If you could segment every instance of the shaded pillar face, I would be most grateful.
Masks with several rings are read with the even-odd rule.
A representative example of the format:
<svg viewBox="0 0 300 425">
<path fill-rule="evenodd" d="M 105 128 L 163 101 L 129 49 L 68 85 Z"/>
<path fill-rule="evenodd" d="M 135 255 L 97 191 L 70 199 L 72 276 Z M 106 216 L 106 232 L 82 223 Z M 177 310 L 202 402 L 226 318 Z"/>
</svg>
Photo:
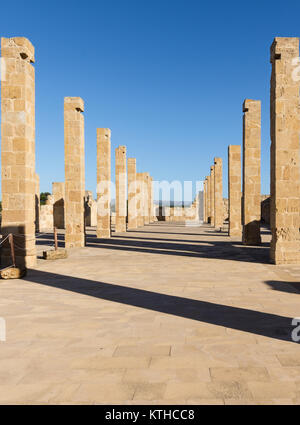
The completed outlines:
<svg viewBox="0 0 300 425">
<path fill-rule="evenodd" d="M 236 236 L 240 237 L 242 235 L 241 216 L 241 145 L 230 145 L 228 148 L 228 195 L 229 229 L 229 236 Z"/>
<path fill-rule="evenodd" d="M 299 83 L 295 69 L 299 55 L 299 38 L 275 38 L 271 48 L 271 61 L 272 65 L 271 88 L 271 208 L 271 225 L 272 237 L 270 251 L 271 261 L 276 264 L 300 264 L 300 241 L 299 237 L 300 217 L 300 204 L 299 193 L 300 189 L 299 160 L 299 137 L 300 127 L 299 104 Z"/>
<path fill-rule="evenodd" d="M 59 229 L 64 229 L 65 225 L 65 183 L 63 182 L 53 182 L 52 185 L 52 194 L 54 198 L 53 209 L 53 219 L 54 227 L 58 228 Z"/>
<path fill-rule="evenodd" d="M 107 128 L 98 128 L 97 131 L 97 238 L 111 238 L 111 212 L 110 208 L 111 200 L 111 130 Z"/>
<path fill-rule="evenodd" d="M 126 188 L 127 184 L 126 163 L 126 146 L 119 146 L 115 152 L 115 157 L 116 191 L 116 217 L 115 232 L 126 232 L 127 203 Z"/>
<path fill-rule="evenodd" d="M 242 200 L 243 204 L 243 243 L 247 245 L 257 245 L 261 243 L 260 229 L 261 209 L 261 187 L 260 164 L 261 134 L 261 102 L 257 100 L 252 100 L 248 99 L 244 101 L 243 108 L 244 115 L 243 118 L 243 196 Z"/>
<path fill-rule="evenodd" d="M 34 48 L 28 39 L 21 37 L 1 39 L 2 72 L 1 91 L 1 159 L 2 165 L 1 169 L 2 183 L 2 234 L 4 238 L 10 233 L 14 234 L 16 265 L 21 268 L 34 266 L 36 262 L 35 233 L 35 226 L 36 206 L 35 202 L 36 190 L 35 157 L 35 71 L 33 66 L 34 60 Z M 9 242 L 5 242 L 2 248 L 2 266 L 12 265 Z"/>
<path fill-rule="evenodd" d="M 214 166 L 211 166 L 210 181 L 210 224 L 213 226 L 215 226 L 215 210 L 214 201 L 215 197 L 214 195 L 215 191 L 214 171 Z"/>
<path fill-rule="evenodd" d="M 215 227 L 220 229 L 223 225 L 224 212 L 223 209 L 223 186 L 222 181 L 223 183 L 222 164 L 222 159 L 220 158 L 215 158 L 214 161 L 214 172 L 215 198 L 214 202 L 215 210 Z"/>
<path fill-rule="evenodd" d="M 207 222 L 210 223 L 211 223 L 211 185 L 210 183 L 211 179 L 210 175 L 208 176 L 207 177 Z"/>
<path fill-rule="evenodd" d="M 84 118 L 82 113 L 84 110 L 84 103 L 82 99 L 78 97 L 66 97 L 64 100 L 64 122 L 65 144 L 65 226 L 66 230 L 65 237 L 65 244 L 66 248 L 82 247 L 85 245 L 84 214 L 85 179 L 84 156 Z"/>
<path fill-rule="evenodd" d="M 136 158 L 128 158 L 127 164 L 128 174 L 128 229 L 135 229 L 138 227 L 137 206 L 137 183 L 136 162 Z"/>
</svg>

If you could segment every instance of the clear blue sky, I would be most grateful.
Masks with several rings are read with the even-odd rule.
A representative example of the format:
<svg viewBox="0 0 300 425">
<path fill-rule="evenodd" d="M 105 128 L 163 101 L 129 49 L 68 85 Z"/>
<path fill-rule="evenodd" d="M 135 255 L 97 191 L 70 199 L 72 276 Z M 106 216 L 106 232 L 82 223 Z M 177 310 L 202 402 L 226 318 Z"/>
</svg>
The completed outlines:
<svg viewBox="0 0 300 425">
<path fill-rule="evenodd" d="M 112 150 L 119 145 L 127 145 L 128 156 L 137 157 L 138 172 L 147 171 L 157 180 L 201 180 L 207 175 L 214 156 L 222 156 L 224 165 L 224 196 L 227 196 L 227 145 L 242 143 L 242 105 L 244 98 L 262 99 L 262 193 L 269 193 L 269 83 L 270 77 L 269 48 L 275 36 L 300 36 L 300 1 L 223 1 L 203 2 L 199 0 L 166 0 L 30 1 L 14 1 L 1 3 L 0 28 L 2 37 L 24 36 L 29 38 L 36 48 L 36 135 L 37 171 L 40 175 L 41 191 L 51 191 L 51 181 L 64 181 L 63 96 L 81 96 L 85 102 L 86 189 L 96 190 L 96 127 L 109 127 L 112 131 Z M 114 161 L 111 173 L 114 180 Z"/>
</svg>

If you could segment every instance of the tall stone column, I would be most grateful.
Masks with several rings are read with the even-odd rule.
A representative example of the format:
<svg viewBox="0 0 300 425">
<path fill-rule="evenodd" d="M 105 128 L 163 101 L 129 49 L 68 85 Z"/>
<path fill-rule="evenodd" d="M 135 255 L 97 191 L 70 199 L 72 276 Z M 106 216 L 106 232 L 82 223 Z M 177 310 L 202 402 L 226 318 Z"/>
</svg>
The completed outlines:
<svg viewBox="0 0 300 425">
<path fill-rule="evenodd" d="M 234 237 L 239 237 L 242 235 L 241 216 L 241 145 L 229 145 L 228 148 L 228 199 L 229 221 L 229 236 Z"/>
<path fill-rule="evenodd" d="M 242 200 L 243 204 L 243 243 L 247 245 L 257 245 L 261 243 L 260 229 L 261 209 L 261 186 L 260 163 L 261 137 L 261 101 L 246 99 L 243 105 L 243 110 L 244 114 L 243 119 L 243 196 Z"/>
<path fill-rule="evenodd" d="M 150 196 L 151 194 L 151 216 L 150 214 L 151 220 L 149 220 L 153 223 L 157 220 L 156 217 L 155 209 L 154 198 L 154 188 L 153 177 L 151 177 Z"/>
<path fill-rule="evenodd" d="M 209 174 L 207 177 L 207 223 L 211 223 L 211 177 Z"/>
<path fill-rule="evenodd" d="M 119 146 L 115 152 L 115 157 L 116 191 L 116 218 L 115 233 L 126 232 L 127 203 L 126 188 L 127 184 L 126 165 L 126 146 Z"/>
<path fill-rule="evenodd" d="M 110 208 L 111 200 L 111 130 L 108 128 L 98 128 L 97 131 L 97 238 L 102 238 L 106 239 L 111 237 L 111 206 Z"/>
<path fill-rule="evenodd" d="M 214 203 L 215 197 L 215 189 L 214 170 L 214 166 L 211 166 L 210 171 L 211 169 L 210 176 L 210 206 L 211 218 L 210 223 L 214 228 L 215 224 L 215 207 Z"/>
<path fill-rule="evenodd" d="M 53 211 L 53 219 L 54 227 L 58 228 L 59 229 L 64 229 L 65 227 L 65 183 L 63 182 L 53 182 L 52 185 L 52 194 L 54 198 Z"/>
<path fill-rule="evenodd" d="M 35 201 L 35 231 L 38 232 L 40 231 L 40 178 L 38 174 L 36 173 L 35 172 L 36 180 Z"/>
<path fill-rule="evenodd" d="M 151 224 L 154 220 L 154 211 L 153 194 L 153 179 L 150 175 L 149 178 L 149 213 L 149 220 Z"/>
<path fill-rule="evenodd" d="M 1 169 L 2 183 L 2 235 L 4 239 L 10 233 L 14 234 L 15 245 L 16 265 L 21 268 L 34 266 L 36 262 L 35 233 L 35 202 L 36 186 L 35 163 L 35 71 L 33 66 L 34 60 L 34 47 L 28 39 L 21 37 L 1 38 L 1 54 L 3 63 L 1 87 L 1 159 L 2 165 Z M 5 242 L 2 248 L 2 267 L 12 264 L 9 243 Z"/>
<path fill-rule="evenodd" d="M 64 100 L 64 124 L 65 146 L 65 226 L 66 230 L 65 235 L 65 248 L 83 247 L 85 243 L 84 212 L 85 180 L 84 143 L 84 117 L 82 113 L 84 110 L 84 101 L 79 97 L 66 97 Z"/>
<path fill-rule="evenodd" d="M 150 176 L 147 172 L 142 174 L 144 174 L 144 218 L 145 216 L 144 220 L 145 224 L 149 224 L 150 223 L 150 219 L 149 212 L 150 214 L 149 195 L 149 184 Z"/>
<path fill-rule="evenodd" d="M 300 106 L 298 73 L 295 67 L 299 53 L 299 38 L 278 38 L 274 39 L 271 49 L 272 74 L 271 79 L 271 198 L 271 226 L 272 236 L 270 254 L 271 261 L 276 264 L 300 264 L 300 237 L 299 233 L 300 223 L 300 176 L 299 145 L 300 123 L 299 104 Z"/>
<path fill-rule="evenodd" d="M 203 188 L 203 195 L 204 211 L 204 223 L 207 223 L 208 219 L 207 210 L 207 176 L 204 181 Z"/>
<path fill-rule="evenodd" d="M 136 158 L 128 158 L 127 162 L 128 174 L 128 230 L 132 230 L 136 229 L 138 225 L 137 220 L 138 222 L 137 213 L 137 187 Z"/>
<path fill-rule="evenodd" d="M 144 224 L 144 180 L 143 173 L 137 173 L 137 221 L 138 227 L 142 227 Z"/>
<path fill-rule="evenodd" d="M 220 158 L 214 158 L 214 169 L 215 191 L 215 198 L 214 202 L 215 208 L 215 227 L 218 228 L 222 228 L 224 219 L 223 204 L 223 182 L 222 163 L 222 159 Z"/>
</svg>

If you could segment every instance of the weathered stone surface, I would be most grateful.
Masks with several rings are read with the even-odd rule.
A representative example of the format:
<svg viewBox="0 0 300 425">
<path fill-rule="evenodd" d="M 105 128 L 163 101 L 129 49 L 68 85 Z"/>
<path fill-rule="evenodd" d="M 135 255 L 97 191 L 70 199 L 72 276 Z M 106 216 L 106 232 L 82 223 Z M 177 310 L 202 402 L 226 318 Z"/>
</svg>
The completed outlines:
<svg viewBox="0 0 300 425">
<path fill-rule="evenodd" d="M 261 243 L 260 228 L 260 209 L 261 187 L 260 159 L 261 145 L 261 101 L 246 99 L 243 105 L 243 110 L 244 114 L 243 119 L 243 192 L 242 203 L 243 243 L 247 245 L 258 245 Z"/>
<path fill-rule="evenodd" d="M 215 221 L 214 226 L 217 228 L 222 228 L 223 224 L 223 182 L 222 163 L 222 159 L 220 158 L 214 158 L 214 188 L 215 186 L 214 197 L 215 197 L 214 202 L 215 213 L 214 217 Z"/>
<path fill-rule="evenodd" d="M 276 264 L 298 264 L 300 260 L 300 237 L 299 233 L 300 221 L 300 180 L 299 141 L 300 123 L 299 106 L 300 102 L 299 95 L 299 80 L 294 76 L 295 70 L 294 62 L 299 56 L 299 38 L 275 38 L 271 48 L 272 75 L 271 80 L 271 98 L 270 102 L 271 108 L 271 222 L 272 238 L 270 252 L 270 260 Z"/>
<path fill-rule="evenodd" d="M 210 171 L 210 224 L 213 226 L 215 226 L 215 207 L 214 203 L 215 195 L 215 191 L 214 172 L 214 166 L 211 166 Z"/>
<path fill-rule="evenodd" d="M 65 143 L 65 225 L 66 229 L 65 238 L 65 244 L 66 248 L 83 247 L 85 243 L 84 218 L 85 173 L 84 148 L 84 119 L 83 115 L 84 107 L 84 103 L 82 99 L 78 97 L 66 97 L 64 100 L 64 121 Z"/>
<path fill-rule="evenodd" d="M 54 263 L 40 260 L 37 269 L 29 270 L 25 279 L 1 281 L 1 317 L 7 318 L 7 341 L 1 344 L 0 369 L 0 402 L 15 404 L 110 403 L 143 404 L 143 399 L 152 404 L 181 403 L 205 403 L 258 404 L 291 402 L 299 405 L 299 384 L 300 368 L 299 345 L 291 340 L 291 319 L 299 315 L 298 293 L 289 285 L 287 276 L 295 275 L 294 284 L 299 283 L 300 265 L 284 266 L 287 275 L 281 278 L 281 269 L 253 261 L 253 252 L 266 251 L 249 249 L 239 244 L 229 243 L 226 233 L 215 234 L 208 225 L 188 228 L 161 222 L 124 235 L 115 236 L 109 243 L 98 243 L 82 249 L 71 250 L 68 258 Z M 268 243 L 271 237 L 263 232 L 263 242 Z M 93 228 L 89 233 L 95 241 L 96 233 Z"/>
<path fill-rule="evenodd" d="M 228 148 L 228 198 L 229 220 L 229 236 L 238 237 L 242 235 L 241 214 L 241 145 L 230 145 Z"/>
<path fill-rule="evenodd" d="M 34 60 L 34 48 L 28 39 L 21 37 L 1 38 L 1 55 L 7 72 L 1 83 L 1 159 L 2 165 L 1 169 L 2 183 L 2 233 L 4 237 L 10 233 L 17 235 L 19 248 L 16 247 L 16 262 L 18 267 L 33 267 L 36 263 L 35 233 L 36 227 L 36 206 L 35 202 L 36 190 L 35 155 L 35 70 L 32 64 Z M 2 265 L 11 265 L 9 244 L 5 242 L 2 251 Z"/>
<path fill-rule="evenodd" d="M 54 215 L 53 214 L 54 196 L 52 195 L 48 195 L 47 198 L 45 205 L 42 205 L 40 209 L 40 231 L 42 232 L 53 231 L 54 224 L 53 219 Z"/>
<path fill-rule="evenodd" d="M 26 269 L 22 269 L 15 267 L 9 267 L 11 268 L 4 269 L 0 271 L 0 275 L 2 279 L 8 280 L 9 279 L 19 279 L 26 275 Z"/>
<path fill-rule="evenodd" d="M 116 188 L 116 217 L 115 232 L 126 232 L 127 203 L 127 185 L 126 162 L 126 146 L 119 146 L 115 151 L 115 166 Z"/>
<path fill-rule="evenodd" d="M 107 128 L 98 128 L 97 131 L 97 238 L 111 238 L 111 208 L 110 210 L 111 197 L 111 130 Z"/>
<path fill-rule="evenodd" d="M 136 229 L 138 225 L 137 220 L 137 192 L 136 159 L 134 158 L 128 158 L 127 162 L 128 176 L 128 230 L 132 230 Z"/>
<path fill-rule="evenodd" d="M 52 194 L 54 198 L 53 211 L 53 220 L 54 226 L 58 229 L 64 229 L 65 227 L 65 183 L 63 182 L 53 182 L 52 185 Z"/>
<path fill-rule="evenodd" d="M 228 221 L 229 219 L 229 213 L 228 198 L 223 198 L 223 207 L 224 221 Z"/>
<path fill-rule="evenodd" d="M 53 250 L 43 251 L 43 258 L 46 260 L 54 260 L 67 258 L 67 250 L 65 249 L 60 249 L 60 248 L 57 250 Z"/>
</svg>

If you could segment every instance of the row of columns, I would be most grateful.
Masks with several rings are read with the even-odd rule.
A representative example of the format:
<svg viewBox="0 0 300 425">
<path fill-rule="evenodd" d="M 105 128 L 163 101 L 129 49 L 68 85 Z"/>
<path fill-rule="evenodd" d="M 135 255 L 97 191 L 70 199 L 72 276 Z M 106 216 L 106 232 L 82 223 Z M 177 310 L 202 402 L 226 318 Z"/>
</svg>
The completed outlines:
<svg viewBox="0 0 300 425">
<path fill-rule="evenodd" d="M 244 244 L 251 245 L 257 245 L 261 243 L 260 229 L 261 179 L 260 169 L 261 139 L 261 101 L 246 99 L 243 104 L 243 166 L 241 166 L 241 145 L 230 145 L 228 148 L 228 202 L 229 236 L 234 237 L 241 237 Z M 214 164 L 211 168 L 210 178 L 206 177 L 206 183 L 204 187 L 207 207 L 207 222 L 210 222 L 213 227 L 221 228 L 223 224 L 222 183 L 222 162 L 221 158 L 215 158 Z M 206 187 L 210 187 L 210 196 L 208 197 Z M 241 176 L 243 185 L 241 190 Z"/>
<path fill-rule="evenodd" d="M 270 93 L 271 162 L 271 184 L 270 193 L 271 199 L 270 222 L 272 236 L 270 250 L 270 261 L 275 264 L 300 264 L 300 169 L 299 150 L 300 122 L 299 107 L 300 103 L 299 94 L 299 79 L 295 67 L 299 62 L 299 38 L 283 38 L 279 37 L 274 39 L 271 49 L 271 59 L 272 69 Z M 259 100 L 246 99 L 243 104 L 243 143 L 242 147 L 243 159 L 241 164 L 241 145 L 229 145 L 228 150 L 228 190 L 229 236 L 234 237 L 241 237 L 244 244 L 249 245 L 259 245 L 261 241 L 260 227 L 261 209 L 261 104 Z M 217 158 L 211 168 L 210 176 L 206 177 L 204 184 L 205 220 L 215 227 L 219 227 L 220 223 L 218 219 L 219 185 L 220 166 Z"/>
<path fill-rule="evenodd" d="M 2 233 L 4 239 L 10 232 L 16 236 L 16 262 L 29 268 L 36 263 L 35 234 L 35 203 L 37 180 L 35 169 L 35 88 L 34 47 L 25 37 L 1 38 L 2 75 L 1 82 L 1 120 Z M 299 146 L 300 121 L 299 112 L 299 80 L 295 66 L 299 61 L 299 38 L 275 38 L 271 48 L 271 61 L 272 65 L 270 114 L 271 142 L 271 226 L 272 238 L 270 252 L 271 261 L 276 264 L 300 264 L 300 191 Z M 260 243 L 260 172 L 261 104 L 258 100 L 246 99 L 243 105 L 243 148 L 242 197 L 240 188 L 241 176 L 241 155 L 238 146 L 230 146 L 228 150 L 229 172 L 229 236 L 239 236 L 242 231 L 242 242 L 253 245 Z M 64 101 L 65 157 L 65 211 L 66 247 L 84 246 L 84 104 L 80 97 L 68 97 Z M 128 162 L 128 179 L 130 199 L 128 229 L 148 223 L 152 219 L 153 209 L 150 202 L 152 189 L 150 176 L 146 173 L 136 173 L 133 160 Z M 205 183 L 205 217 L 214 227 L 221 227 L 223 222 L 222 187 L 222 160 L 216 157 Z M 116 150 L 116 231 L 126 231 L 126 189 L 127 185 L 126 162 L 126 148 L 122 146 Z M 110 130 L 98 128 L 97 137 L 98 154 L 97 167 L 97 181 L 100 186 L 110 175 Z M 110 237 L 110 188 L 96 190 L 102 212 L 98 218 L 97 235 L 102 238 Z M 10 262 L 9 247 L 7 243 L 2 246 L 2 265 Z M 132 181 L 136 182 L 131 188 Z"/>
<path fill-rule="evenodd" d="M 39 178 L 35 171 L 35 89 L 34 48 L 30 41 L 23 37 L 1 38 L 1 144 L 2 214 L 1 231 L 3 244 L 1 252 L 1 266 L 11 265 L 11 254 L 7 236 L 11 233 L 14 235 L 16 264 L 21 268 L 34 266 L 36 262 L 35 231 L 39 227 L 37 210 L 39 201 Z M 85 243 L 84 202 L 85 190 L 84 120 L 84 101 L 79 97 L 65 97 L 64 103 L 65 188 L 57 188 L 58 192 L 64 191 L 64 205 L 59 206 L 62 211 L 60 217 L 65 227 L 65 248 L 82 247 Z M 110 191 L 111 177 L 111 159 L 110 130 L 105 128 L 97 129 L 97 195 L 98 205 L 97 237 L 108 239 L 111 235 Z M 128 229 L 133 229 L 153 221 L 153 209 L 152 180 L 148 173 L 136 173 L 136 160 L 132 158 L 128 160 Z M 127 230 L 127 193 L 126 146 L 120 146 L 116 150 L 116 232 L 123 232 Z M 141 180 L 143 185 L 137 184 Z"/>
<path fill-rule="evenodd" d="M 223 198 L 223 174 L 222 159 L 217 156 L 214 160 L 214 164 L 210 168 L 210 175 L 205 178 L 203 189 L 204 195 L 204 222 L 208 222 L 214 227 L 218 228 L 222 228 L 224 215 Z"/>
<path fill-rule="evenodd" d="M 65 248 L 83 247 L 85 243 L 84 214 L 84 123 L 82 113 L 84 109 L 83 100 L 79 98 L 65 98 L 65 175 L 66 179 L 65 184 Z M 136 173 L 136 158 L 126 158 L 126 146 L 118 146 L 115 151 L 115 232 L 120 233 L 132 230 L 154 221 L 153 212 L 153 196 L 152 179 L 148 173 Z M 111 130 L 107 128 L 97 128 L 97 238 L 106 239 L 111 237 Z"/>
</svg>

